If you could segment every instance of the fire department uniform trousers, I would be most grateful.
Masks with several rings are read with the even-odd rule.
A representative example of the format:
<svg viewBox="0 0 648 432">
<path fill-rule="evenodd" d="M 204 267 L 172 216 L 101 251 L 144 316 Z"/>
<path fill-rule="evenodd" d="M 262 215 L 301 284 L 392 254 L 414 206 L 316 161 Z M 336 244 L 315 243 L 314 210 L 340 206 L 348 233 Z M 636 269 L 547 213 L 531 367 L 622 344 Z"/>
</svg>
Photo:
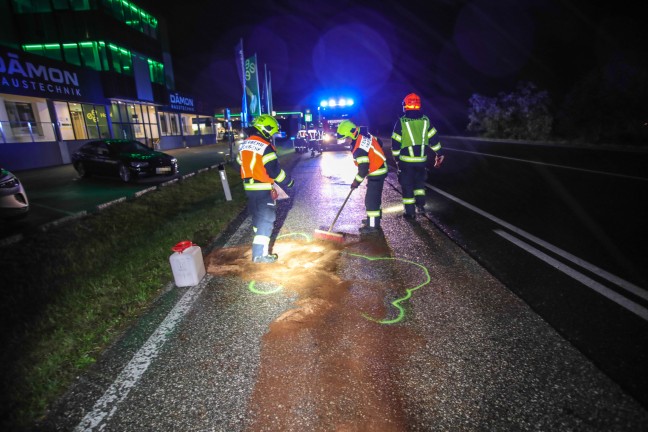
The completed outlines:
<svg viewBox="0 0 648 432">
<path fill-rule="evenodd" d="M 268 255 L 270 240 L 276 218 L 276 202 L 272 199 L 270 190 L 245 190 L 248 201 L 248 210 L 251 216 L 253 228 L 255 234 L 252 245 L 252 258 Z M 247 179 L 243 181 L 251 181 Z"/>
<path fill-rule="evenodd" d="M 385 175 L 373 176 L 367 176 L 367 190 L 365 196 L 365 205 L 367 217 L 367 226 L 372 227 L 380 228 L 381 224 L 382 212 L 381 208 L 382 204 L 382 195 L 386 173 Z"/>
<path fill-rule="evenodd" d="M 425 182 L 427 178 L 426 162 L 409 162 L 399 161 L 399 167 L 400 171 L 399 178 L 399 182 L 402 188 L 404 209 L 406 214 L 414 216 L 416 211 L 416 207 L 424 207 L 426 193 L 425 186 Z"/>
</svg>

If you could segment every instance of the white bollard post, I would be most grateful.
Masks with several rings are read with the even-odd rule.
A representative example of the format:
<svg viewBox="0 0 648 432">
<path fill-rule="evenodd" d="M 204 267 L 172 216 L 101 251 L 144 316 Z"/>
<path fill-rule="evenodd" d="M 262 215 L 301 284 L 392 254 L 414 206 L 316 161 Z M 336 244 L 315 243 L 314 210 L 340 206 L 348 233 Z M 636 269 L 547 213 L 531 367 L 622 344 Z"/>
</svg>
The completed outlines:
<svg viewBox="0 0 648 432">
<path fill-rule="evenodd" d="M 220 176 L 222 182 L 225 195 L 227 201 L 231 201 L 232 197 L 225 170 L 225 168 L 223 164 L 219 164 L 218 168 Z"/>
</svg>

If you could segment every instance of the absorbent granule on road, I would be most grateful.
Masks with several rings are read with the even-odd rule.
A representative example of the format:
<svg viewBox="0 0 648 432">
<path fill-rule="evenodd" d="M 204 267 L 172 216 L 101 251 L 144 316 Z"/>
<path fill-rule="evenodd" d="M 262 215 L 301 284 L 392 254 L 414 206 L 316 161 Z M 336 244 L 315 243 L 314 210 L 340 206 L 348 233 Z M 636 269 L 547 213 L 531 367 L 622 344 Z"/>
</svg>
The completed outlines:
<svg viewBox="0 0 648 432">
<path fill-rule="evenodd" d="M 346 249 L 366 253 L 387 252 L 373 242 L 356 242 L 347 246 L 325 242 L 276 241 L 273 251 L 280 255 L 277 263 L 261 266 L 250 263 L 249 246 L 216 250 L 207 258 L 208 272 L 214 275 L 234 275 L 270 286 L 282 286 L 285 295 L 296 295 L 294 307 L 277 316 L 262 339 L 261 355 L 257 381 L 248 405 L 247 430 L 368 430 L 397 431 L 406 429 L 400 397 L 394 382 L 399 364 L 416 343 L 417 338 L 401 327 L 380 326 L 362 316 L 367 311 L 378 314 L 385 314 L 384 293 L 389 290 L 376 272 L 376 280 L 351 277 L 342 280 L 338 275 L 338 266 Z"/>
</svg>

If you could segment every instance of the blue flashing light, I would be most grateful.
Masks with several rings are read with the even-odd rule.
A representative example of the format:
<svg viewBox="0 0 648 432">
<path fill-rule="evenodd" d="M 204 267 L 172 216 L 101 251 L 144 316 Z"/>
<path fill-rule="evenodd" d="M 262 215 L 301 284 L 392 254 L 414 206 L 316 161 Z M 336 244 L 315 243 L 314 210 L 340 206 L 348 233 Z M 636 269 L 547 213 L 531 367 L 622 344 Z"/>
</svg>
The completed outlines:
<svg viewBox="0 0 648 432">
<path fill-rule="evenodd" d="M 333 98 L 327 99 L 329 100 L 322 100 L 319 105 L 323 108 L 332 107 L 330 108 L 337 107 L 342 107 L 353 106 L 354 104 L 354 100 L 350 98 L 345 98 L 343 97 L 336 100 Z"/>
</svg>

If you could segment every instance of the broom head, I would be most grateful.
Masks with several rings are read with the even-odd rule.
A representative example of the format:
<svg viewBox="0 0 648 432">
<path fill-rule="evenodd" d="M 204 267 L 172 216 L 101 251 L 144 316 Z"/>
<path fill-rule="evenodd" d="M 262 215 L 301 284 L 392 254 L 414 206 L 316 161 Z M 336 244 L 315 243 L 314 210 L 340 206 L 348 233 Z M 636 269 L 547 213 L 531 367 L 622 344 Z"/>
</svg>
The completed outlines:
<svg viewBox="0 0 648 432">
<path fill-rule="evenodd" d="M 316 229 L 314 232 L 314 238 L 317 239 L 331 241 L 336 242 L 340 242 L 340 243 L 344 242 L 344 234 L 340 233 L 331 232 L 330 230 Z"/>
</svg>

